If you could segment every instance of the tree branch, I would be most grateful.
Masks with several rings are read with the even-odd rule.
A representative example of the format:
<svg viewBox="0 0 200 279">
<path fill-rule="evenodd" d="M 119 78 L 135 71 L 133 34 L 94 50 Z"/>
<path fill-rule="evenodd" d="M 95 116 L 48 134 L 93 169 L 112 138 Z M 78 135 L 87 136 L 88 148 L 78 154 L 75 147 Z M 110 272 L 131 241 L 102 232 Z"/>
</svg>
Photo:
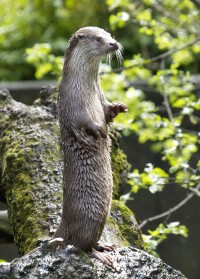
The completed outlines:
<svg viewBox="0 0 200 279">
<path fill-rule="evenodd" d="M 149 64 L 163 59 L 168 57 L 177 52 L 181 50 L 191 46 L 200 41 L 200 36 L 196 36 L 198 37 L 192 41 L 185 44 L 180 47 L 170 50 L 164 53 L 149 59 L 144 61 L 143 64 Z M 126 67 L 122 67 L 115 69 L 112 70 L 112 72 L 119 73 L 124 70 L 128 70 L 136 66 L 137 65 L 133 65 Z M 141 64 L 141 63 L 142 62 L 138 63 Z"/>
<path fill-rule="evenodd" d="M 188 189 L 196 195 L 196 196 L 200 197 L 200 191 L 196 188 L 191 187 Z"/>
<path fill-rule="evenodd" d="M 164 104 L 169 118 L 171 123 L 173 123 L 173 115 L 169 102 L 168 97 L 165 91 L 165 79 L 164 81 L 165 76 L 163 76 L 162 88 L 161 92 L 162 91 L 161 93 L 163 97 L 164 101 Z M 165 68 L 165 60 L 163 57 L 161 65 L 161 69 L 164 70 Z"/>
<path fill-rule="evenodd" d="M 190 193 L 188 196 L 179 203 L 173 207 L 166 211 L 162 213 L 148 218 L 142 221 L 142 222 L 139 226 L 140 230 L 143 227 L 149 222 L 156 221 L 154 220 L 160 219 L 171 214 L 172 213 L 176 211 L 186 204 L 188 201 L 196 195 L 196 193 Z M 199 194 L 199 191 L 198 191 L 200 188 L 200 182 L 194 189 L 195 192 L 196 190 Z"/>
</svg>

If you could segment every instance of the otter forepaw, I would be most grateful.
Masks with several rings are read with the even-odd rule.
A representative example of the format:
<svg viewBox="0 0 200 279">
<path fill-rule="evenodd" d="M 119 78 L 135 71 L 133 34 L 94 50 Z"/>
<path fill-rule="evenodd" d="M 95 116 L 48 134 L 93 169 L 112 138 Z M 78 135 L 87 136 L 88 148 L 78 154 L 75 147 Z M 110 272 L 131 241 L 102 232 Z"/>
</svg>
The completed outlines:
<svg viewBox="0 0 200 279">
<path fill-rule="evenodd" d="M 94 122 L 95 123 L 91 123 L 85 127 L 86 133 L 87 131 L 87 134 L 92 136 L 96 139 L 101 138 L 105 138 L 103 139 L 107 138 L 107 134 L 101 126 Z"/>
<path fill-rule="evenodd" d="M 108 243 L 98 242 L 95 248 L 96 250 L 101 252 L 104 251 L 113 251 L 116 247 L 116 245 L 111 243 Z"/>
<path fill-rule="evenodd" d="M 108 122 L 112 121 L 113 117 L 114 119 L 118 114 L 123 112 L 124 113 L 128 111 L 127 106 L 125 104 L 121 103 L 112 103 L 114 104 L 109 105 L 106 115 L 107 122 Z"/>
<path fill-rule="evenodd" d="M 97 251 L 98 250 L 92 249 L 92 255 L 91 253 L 92 257 L 93 257 L 97 259 L 103 263 L 104 264 L 108 265 L 112 265 L 113 263 L 112 257 L 109 255 L 105 253 Z"/>
</svg>

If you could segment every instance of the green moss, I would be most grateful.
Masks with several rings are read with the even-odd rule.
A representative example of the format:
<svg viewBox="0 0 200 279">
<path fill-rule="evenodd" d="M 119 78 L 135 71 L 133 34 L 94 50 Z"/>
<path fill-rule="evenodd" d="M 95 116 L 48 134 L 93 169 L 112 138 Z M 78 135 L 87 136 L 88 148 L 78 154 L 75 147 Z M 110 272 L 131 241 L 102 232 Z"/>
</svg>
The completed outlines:
<svg viewBox="0 0 200 279">
<path fill-rule="evenodd" d="M 130 244 L 126 238 L 125 238 L 120 230 L 119 226 L 113 217 L 109 216 L 107 219 L 107 227 L 109 228 L 110 234 L 110 241 L 108 242 L 115 243 L 116 247 L 121 247 L 130 246 Z"/>
<path fill-rule="evenodd" d="M 4 113 L 0 115 L 2 125 L 0 129 L 0 150 L 1 160 L 0 171 L 2 178 L 1 182 L 5 190 L 11 224 L 15 238 L 15 243 L 23 255 L 37 246 L 37 240 L 41 238 L 45 235 L 49 235 L 53 233 L 52 227 L 57 227 L 55 220 L 58 221 L 58 210 L 61 205 L 62 193 L 62 174 L 61 176 L 62 169 L 59 136 L 59 127 L 50 114 L 48 116 L 45 111 L 40 113 L 38 108 L 36 109 L 19 104 L 15 107 L 10 105 L 8 107 L 4 104 L 4 110 L 8 108 L 8 113 Z"/>
<path fill-rule="evenodd" d="M 118 149 L 113 150 L 111 154 L 112 165 L 113 175 L 113 198 L 119 198 L 120 195 L 122 191 L 122 182 L 121 178 L 122 172 L 126 171 L 127 165 L 127 159 L 125 154 L 118 148 Z"/>
<path fill-rule="evenodd" d="M 125 245 L 131 245 L 138 248 L 143 248 L 143 243 L 141 233 L 139 229 L 133 213 L 128 207 L 124 205 L 121 201 L 117 200 L 113 200 L 112 202 L 111 209 L 111 217 L 109 218 L 109 222 L 113 223 L 111 221 L 112 217 L 115 220 L 115 224 L 116 228 L 120 233 L 124 240 Z"/>
<path fill-rule="evenodd" d="M 119 133 L 114 130 L 112 130 L 111 135 L 110 134 L 112 141 L 111 158 L 113 175 L 113 198 L 115 199 L 119 199 L 120 196 L 123 192 L 123 188 L 126 182 L 128 173 L 128 168 L 129 168 L 126 155 L 124 153 L 120 148 L 119 145 L 119 141 L 120 137 Z"/>
</svg>

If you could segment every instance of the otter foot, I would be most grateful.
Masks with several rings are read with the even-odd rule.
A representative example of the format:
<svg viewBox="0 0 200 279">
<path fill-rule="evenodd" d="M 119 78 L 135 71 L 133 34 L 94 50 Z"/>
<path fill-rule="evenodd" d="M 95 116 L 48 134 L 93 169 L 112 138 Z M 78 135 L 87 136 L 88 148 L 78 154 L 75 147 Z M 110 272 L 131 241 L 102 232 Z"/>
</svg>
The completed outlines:
<svg viewBox="0 0 200 279">
<path fill-rule="evenodd" d="M 116 247 L 116 245 L 114 244 L 108 243 L 98 242 L 95 248 L 96 250 L 101 252 L 104 251 L 109 251 L 109 252 L 114 250 Z"/>
<path fill-rule="evenodd" d="M 58 250 L 56 251 L 60 250 L 63 250 L 65 246 L 64 239 L 62 238 L 55 238 L 51 240 L 50 240 L 47 246 L 49 249 L 54 250 Z"/>
<path fill-rule="evenodd" d="M 93 248 L 92 251 L 92 255 L 91 253 L 92 257 L 93 257 L 97 259 L 103 263 L 104 264 L 108 265 L 112 265 L 113 263 L 112 257 L 105 253 L 101 252 L 98 251 Z"/>
<path fill-rule="evenodd" d="M 127 112 L 128 110 L 126 105 L 122 103 L 115 103 L 111 104 L 109 107 L 108 105 L 106 116 L 107 123 L 108 122 L 112 121 L 112 119 L 116 117 L 119 113 L 123 112 Z"/>
</svg>

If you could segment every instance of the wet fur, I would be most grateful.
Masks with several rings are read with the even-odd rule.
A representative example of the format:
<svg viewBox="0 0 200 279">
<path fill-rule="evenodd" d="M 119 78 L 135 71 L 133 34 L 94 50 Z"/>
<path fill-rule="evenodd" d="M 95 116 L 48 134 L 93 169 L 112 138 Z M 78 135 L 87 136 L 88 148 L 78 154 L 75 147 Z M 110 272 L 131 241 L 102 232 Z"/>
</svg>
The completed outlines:
<svg viewBox="0 0 200 279">
<path fill-rule="evenodd" d="M 96 245 L 101 236 L 109 211 L 112 194 L 113 180 L 110 159 L 110 141 L 108 133 L 108 124 L 119 112 L 126 111 L 122 104 L 114 105 L 110 103 L 106 100 L 99 83 L 99 65 L 103 56 L 119 49 L 119 44 L 106 32 L 102 29 L 95 27 L 88 27 L 79 29 L 70 39 L 68 48 L 66 52 L 61 81 L 59 85 L 58 111 L 60 126 L 62 146 L 64 156 L 63 187 L 63 206 L 62 219 L 53 238 L 62 237 L 66 244 L 72 244 L 81 249 L 87 251 L 91 251 Z"/>
</svg>

